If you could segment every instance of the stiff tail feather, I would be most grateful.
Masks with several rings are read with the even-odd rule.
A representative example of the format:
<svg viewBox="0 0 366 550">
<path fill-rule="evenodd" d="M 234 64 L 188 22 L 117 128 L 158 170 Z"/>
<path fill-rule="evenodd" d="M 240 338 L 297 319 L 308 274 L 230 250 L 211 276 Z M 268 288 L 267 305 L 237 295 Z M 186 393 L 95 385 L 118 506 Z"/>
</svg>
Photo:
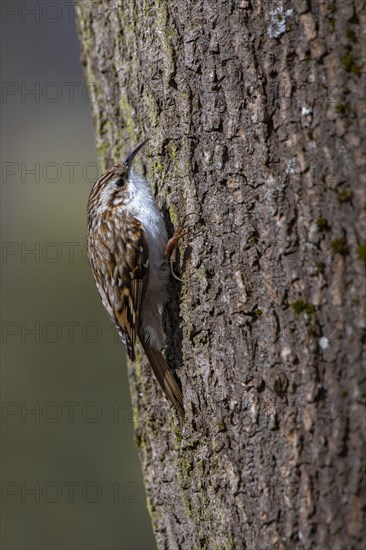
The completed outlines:
<svg viewBox="0 0 366 550">
<path fill-rule="evenodd" d="M 181 420 L 183 420 L 185 413 L 183 405 L 183 395 L 181 390 L 178 385 L 173 373 L 167 364 L 161 352 L 153 348 L 142 338 L 140 340 L 147 357 L 155 375 L 168 400 L 175 406 Z"/>
</svg>

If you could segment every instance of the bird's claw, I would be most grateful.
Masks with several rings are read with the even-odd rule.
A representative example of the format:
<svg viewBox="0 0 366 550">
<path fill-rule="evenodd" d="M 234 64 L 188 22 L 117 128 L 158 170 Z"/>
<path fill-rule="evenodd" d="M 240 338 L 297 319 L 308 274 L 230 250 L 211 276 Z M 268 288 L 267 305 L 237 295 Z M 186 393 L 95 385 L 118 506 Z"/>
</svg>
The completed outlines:
<svg viewBox="0 0 366 550">
<path fill-rule="evenodd" d="M 170 269 L 173 278 L 180 282 L 183 282 L 183 280 L 177 276 L 174 271 L 173 266 L 176 261 L 176 255 L 178 247 L 178 243 L 179 239 L 186 235 L 187 235 L 188 231 L 184 229 L 184 222 L 178 228 L 170 239 L 169 239 L 164 252 L 164 257 L 165 259 L 169 257 Z M 192 212 L 184 217 L 184 221 L 189 216 L 193 214 Z"/>
</svg>

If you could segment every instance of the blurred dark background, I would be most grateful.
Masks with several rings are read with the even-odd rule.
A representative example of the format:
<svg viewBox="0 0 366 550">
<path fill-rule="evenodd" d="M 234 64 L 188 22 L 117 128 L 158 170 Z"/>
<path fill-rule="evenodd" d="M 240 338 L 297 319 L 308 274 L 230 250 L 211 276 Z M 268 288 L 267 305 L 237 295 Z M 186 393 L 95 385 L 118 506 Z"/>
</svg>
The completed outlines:
<svg viewBox="0 0 366 550">
<path fill-rule="evenodd" d="M 72 2 L 3 1 L 1 5 L 1 138 L 1 149 L 2 315 L 2 351 L 1 372 L 2 406 L 1 428 L 2 468 L 1 472 L 2 510 L 1 548 L 5 550 L 52 549 L 150 549 L 155 547 L 137 455 L 133 440 L 132 410 L 127 381 L 124 352 L 102 307 L 85 256 L 86 204 L 91 186 L 99 172 L 95 151 L 89 92 L 83 81 L 75 19 Z"/>
</svg>

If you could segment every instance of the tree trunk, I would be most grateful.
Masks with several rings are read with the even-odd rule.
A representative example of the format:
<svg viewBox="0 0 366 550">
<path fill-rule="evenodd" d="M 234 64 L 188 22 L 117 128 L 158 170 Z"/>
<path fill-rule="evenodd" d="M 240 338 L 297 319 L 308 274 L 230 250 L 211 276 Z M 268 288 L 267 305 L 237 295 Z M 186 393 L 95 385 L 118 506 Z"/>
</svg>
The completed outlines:
<svg viewBox="0 0 366 550">
<path fill-rule="evenodd" d="M 166 355 L 182 384 L 187 418 L 182 428 L 145 363 L 129 366 L 137 443 L 148 496 L 149 508 L 159 548 L 340 549 L 360 548 L 364 530 L 362 490 L 363 486 L 364 402 L 362 355 L 364 316 L 365 204 L 362 141 L 364 74 L 362 23 L 365 19 L 364 2 L 348 0 L 286 3 L 255 0 L 122 0 L 76 3 L 86 78 L 90 86 L 99 158 L 105 167 L 123 158 L 145 135 L 153 139 L 139 159 L 148 158 L 147 174 L 172 232 L 186 216 L 187 235 L 180 242 L 179 268 L 184 284 L 172 280 L 165 318 L 167 341 Z"/>
</svg>

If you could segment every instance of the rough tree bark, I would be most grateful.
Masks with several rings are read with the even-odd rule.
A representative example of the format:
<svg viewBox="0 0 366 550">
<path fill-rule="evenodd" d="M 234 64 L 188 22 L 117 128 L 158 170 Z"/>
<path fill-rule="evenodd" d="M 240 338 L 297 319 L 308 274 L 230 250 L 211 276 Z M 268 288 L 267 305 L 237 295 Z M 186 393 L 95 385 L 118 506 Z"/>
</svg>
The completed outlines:
<svg viewBox="0 0 366 550">
<path fill-rule="evenodd" d="M 366 20 L 363 0 L 276 2 L 264 0 L 101 0 L 76 4 L 86 79 L 94 90 L 92 102 L 99 158 L 104 167 L 122 158 L 142 137 L 151 136 L 151 144 L 141 156 L 148 160 L 147 176 L 153 185 L 171 232 L 188 212 L 189 235 L 180 244 L 180 263 L 184 284 L 172 281 L 165 320 L 168 334 L 167 356 L 182 383 L 187 415 L 183 430 L 144 363 L 128 368 L 135 413 L 135 430 L 154 530 L 159 548 L 262 548 L 359 548 L 364 531 L 362 489 L 365 392 L 361 389 L 364 317 L 365 206 L 362 143 L 364 67 L 362 25 Z"/>
</svg>

